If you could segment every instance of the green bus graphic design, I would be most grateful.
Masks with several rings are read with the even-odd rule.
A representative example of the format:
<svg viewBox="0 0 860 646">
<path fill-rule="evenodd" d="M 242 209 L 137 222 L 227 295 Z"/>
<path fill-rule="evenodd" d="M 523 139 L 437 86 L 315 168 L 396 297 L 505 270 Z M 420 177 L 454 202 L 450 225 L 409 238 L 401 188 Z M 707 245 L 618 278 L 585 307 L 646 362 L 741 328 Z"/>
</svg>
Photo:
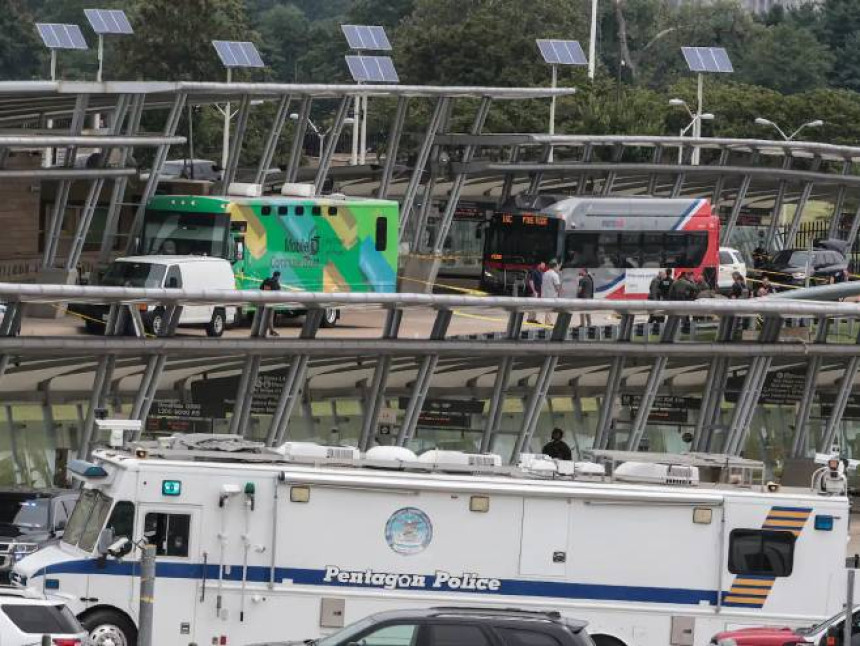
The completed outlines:
<svg viewBox="0 0 860 646">
<path fill-rule="evenodd" d="M 232 262 L 239 289 L 259 289 L 261 282 L 275 271 L 281 271 L 281 286 L 286 290 L 321 292 L 396 292 L 399 216 L 398 205 L 394 201 L 345 198 L 297 198 L 276 196 L 256 198 L 189 196 L 156 196 L 148 204 L 138 251 L 146 255 L 205 255 L 226 258 Z"/>
</svg>

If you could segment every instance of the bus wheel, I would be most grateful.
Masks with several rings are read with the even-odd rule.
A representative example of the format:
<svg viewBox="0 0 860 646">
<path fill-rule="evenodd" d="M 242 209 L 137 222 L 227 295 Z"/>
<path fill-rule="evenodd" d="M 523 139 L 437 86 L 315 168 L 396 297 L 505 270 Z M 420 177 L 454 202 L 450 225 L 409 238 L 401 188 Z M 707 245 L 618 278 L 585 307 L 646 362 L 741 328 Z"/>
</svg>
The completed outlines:
<svg viewBox="0 0 860 646">
<path fill-rule="evenodd" d="M 137 640 L 137 632 L 131 621 L 120 613 L 111 610 L 99 609 L 84 617 L 81 622 L 89 634 L 89 642 L 91 646 L 136 646 Z"/>
<path fill-rule="evenodd" d="M 207 335 L 211 337 L 221 337 L 226 327 L 226 318 L 225 311 L 220 308 L 216 308 L 213 313 L 212 317 L 206 328 Z"/>
<path fill-rule="evenodd" d="M 625 646 L 624 642 L 621 641 L 614 637 L 609 636 L 605 635 L 590 635 L 595 645 L 596 646 Z"/>
<path fill-rule="evenodd" d="M 324 311 L 322 320 L 321 327 L 326 328 L 331 328 L 335 327 L 339 318 L 339 310 L 332 308 L 326 308 Z"/>
</svg>

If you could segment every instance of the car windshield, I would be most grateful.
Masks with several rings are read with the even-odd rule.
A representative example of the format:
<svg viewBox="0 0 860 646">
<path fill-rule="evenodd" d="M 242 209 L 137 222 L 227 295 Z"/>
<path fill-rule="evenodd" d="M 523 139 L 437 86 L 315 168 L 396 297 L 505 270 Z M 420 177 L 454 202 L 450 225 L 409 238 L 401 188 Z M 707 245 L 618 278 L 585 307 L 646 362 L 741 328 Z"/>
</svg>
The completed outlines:
<svg viewBox="0 0 860 646">
<path fill-rule="evenodd" d="M 321 639 L 312 641 L 311 646 L 337 646 L 338 644 L 350 642 L 352 637 L 361 633 L 376 622 L 375 617 L 370 616 L 349 625 L 337 632 Z"/>
<path fill-rule="evenodd" d="M 142 262 L 114 262 L 108 268 L 101 280 L 101 284 L 105 286 L 126 287 L 137 287 L 156 288 L 161 287 L 166 270 L 166 266 Z"/>
<path fill-rule="evenodd" d="M 0 498 L 0 525 L 11 526 L 21 531 L 44 530 L 48 525 L 49 500 L 45 498 L 36 498 L 19 494 Z"/>
<path fill-rule="evenodd" d="M 111 498 L 94 489 L 84 490 L 80 497 L 69 520 L 63 536 L 63 542 L 88 552 L 92 551 L 100 532 L 103 527 L 112 502 Z"/>
<path fill-rule="evenodd" d="M 804 266 L 808 263 L 809 255 L 808 251 L 789 250 L 784 250 L 777 253 L 774 257 L 773 264 L 779 266 Z"/>
</svg>

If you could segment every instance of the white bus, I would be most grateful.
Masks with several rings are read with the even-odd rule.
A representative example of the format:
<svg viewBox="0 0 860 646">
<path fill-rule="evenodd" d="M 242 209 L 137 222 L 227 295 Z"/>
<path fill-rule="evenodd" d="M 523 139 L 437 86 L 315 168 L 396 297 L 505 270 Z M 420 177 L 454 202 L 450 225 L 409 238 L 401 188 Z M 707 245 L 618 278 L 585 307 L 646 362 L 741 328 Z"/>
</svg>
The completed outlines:
<svg viewBox="0 0 860 646">
<path fill-rule="evenodd" d="M 402 447 L 377 447 L 362 455 L 356 449 L 295 443 L 274 450 L 224 451 L 232 436 L 185 436 L 118 449 L 99 449 L 91 462 L 74 461 L 69 468 L 85 485 L 61 542 L 20 560 L 11 576 L 17 585 L 63 600 L 90 630 L 95 646 L 129 646 L 135 643 L 139 596 L 139 553 L 120 549 L 123 537 L 157 546 L 154 643 L 160 646 L 219 643 L 234 644 L 315 638 L 379 610 L 450 605 L 555 610 L 587 622 L 598 646 L 704 646 L 717 631 L 761 624 L 799 625 L 830 616 L 844 604 L 848 498 L 801 489 L 772 491 L 747 477 L 751 461 L 711 456 L 629 456 L 606 477 L 602 465 L 562 462 L 527 455 L 518 467 L 502 467 L 499 456 L 432 451 L 418 457 Z M 698 482 L 711 472 L 735 484 Z"/>
</svg>

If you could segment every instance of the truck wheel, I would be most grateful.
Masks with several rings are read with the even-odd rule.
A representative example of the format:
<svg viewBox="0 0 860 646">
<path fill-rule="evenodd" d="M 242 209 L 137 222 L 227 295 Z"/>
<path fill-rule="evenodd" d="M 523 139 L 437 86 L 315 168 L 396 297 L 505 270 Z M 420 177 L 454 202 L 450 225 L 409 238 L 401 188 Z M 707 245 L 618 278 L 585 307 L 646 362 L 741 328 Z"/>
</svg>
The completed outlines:
<svg viewBox="0 0 860 646">
<path fill-rule="evenodd" d="M 161 337 L 165 334 L 166 324 L 165 311 L 157 308 L 153 313 L 148 324 L 153 335 L 157 337 Z"/>
<path fill-rule="evenodd" d="M 605 635 L 591 635 L 592 639 L 595 645 L 596 646 L 625 646 L 624 642 L 621 641 L 613 637 Z"/>
<path fill-rule="evenodd" d="M 105 325 L 100 322 L 89 320 L 85 320 L 84 324 L 86 331 L 90 334 L 103 335 L 105 331 Z"/>
<path fill-rule="evenodd" d="M 331 328 L 335 327 L 339 318 L 339 310 L 332 308 L 326 308 L 323 313 L 323 317 L 321 323 L 321 327 L 326 328 Z"/>
<path fill-rule="evenodd" d="M 221 337 L 226 327 L 226 318 L 225 311 L 219 308 L 214 310 L 212 317 L 206 328 L 207 335 L 211 337 Z"/>
<path fill-rule="evenodd" d="M 100 609 L 84 617 L 81 622 L 89 634 L 89 646 L 136 646 L 137 640 L 137 632 L 133 624 L 124 616 L 112 610 Z"/>
</svg>

